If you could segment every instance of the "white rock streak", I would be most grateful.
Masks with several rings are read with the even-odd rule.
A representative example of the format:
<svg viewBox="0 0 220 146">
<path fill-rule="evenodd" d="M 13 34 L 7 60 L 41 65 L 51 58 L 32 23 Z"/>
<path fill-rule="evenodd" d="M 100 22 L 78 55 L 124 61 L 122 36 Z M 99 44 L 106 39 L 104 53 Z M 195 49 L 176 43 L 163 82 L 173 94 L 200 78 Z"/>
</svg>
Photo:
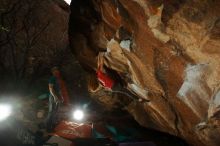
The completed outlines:
<svg viewBox="0 0 220 146">
<path fill-rule="evenodd" d="M 177 94 L 179 98 L 185 102 L 198 116 L 202 118 L 207 111 L 210 95 L 209 91 L 210 91 L 207 85 L 206 80 L 208 72 L 208 65 L 206 64 L 200 64 L 196 65 L 188 65 L 185 71 L 185 77 L 184 82 L 179 90 Z"/>
<path fill-rule="evenodd" d="M 129 40 L 122 40 L 120 43 L 120 47 L 130 52 L 132 50 L 130 49 L 131 41 Z"/>
</svg>

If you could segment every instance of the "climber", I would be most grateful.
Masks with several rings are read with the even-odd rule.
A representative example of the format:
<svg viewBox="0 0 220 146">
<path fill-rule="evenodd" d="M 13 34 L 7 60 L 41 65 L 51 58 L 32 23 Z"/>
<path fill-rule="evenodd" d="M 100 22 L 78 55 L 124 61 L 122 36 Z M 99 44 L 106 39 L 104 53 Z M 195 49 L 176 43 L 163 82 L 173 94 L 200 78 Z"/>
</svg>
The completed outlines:
<svg viewBox="0 0 220 146">
<path fill-rule="evenodd" d="M 99 53 L 98 57 L 97 70 L 96 72 L 98 81 L 99 81 L 104 88 L 110 90 L 112 89 L 114 84 L 115 84 L 115 82 L 111 77 L 107 75 L 106 70 L 104 68 L 103 55 L 104 55 L 103 53 Z"/>
<path fill-rule="evenodd" d="M 139 100 L 139 97 L 136 95 L 130 92 L 127 88 L 122 86 L 119 82 L 111 78 L 106 71 L 106 69 L 104 67 L 104 58 L 103 60 L 105 53 L 100 52 L 98 56 L 97 71 L 96 70 L 97 78 L 98 80 L 105 89 L 110 91 L 114 93 L 124 94 L 125 95 L 129 97 L 134 100 Z"/>
<path fill-rule="evenodd" d="M 49 131 L 53 130 L 54 126 L 55 126 L 57 121 L 56 122 L 57 116 L 57 112 L 60 105 L 63 104 L 66 106 L 68 106 L 69 102 L 69 97 L 65 83 L 62 78 L 61 74 L 58 68 L 59 67 L 54 67 L 51 69 L 52 75 L 49 80 L 49 90 L 50 94 L 49 99 L 49 104 L 48 115 L 46 121 L 46 127 L 48 131 Z"/>
</svg>

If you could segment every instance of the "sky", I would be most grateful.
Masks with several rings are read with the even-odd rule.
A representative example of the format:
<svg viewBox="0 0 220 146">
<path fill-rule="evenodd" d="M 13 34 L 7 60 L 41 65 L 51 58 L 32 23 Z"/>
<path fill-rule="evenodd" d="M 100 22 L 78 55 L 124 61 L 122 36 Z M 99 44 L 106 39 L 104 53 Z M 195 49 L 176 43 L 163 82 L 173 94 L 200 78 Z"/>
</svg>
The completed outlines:
<svg viewBox="0 0 220 146">
<path fill-rule="evenodd" d="M 70 5 L 71 0 L 63 0 Z"/>
</svg>

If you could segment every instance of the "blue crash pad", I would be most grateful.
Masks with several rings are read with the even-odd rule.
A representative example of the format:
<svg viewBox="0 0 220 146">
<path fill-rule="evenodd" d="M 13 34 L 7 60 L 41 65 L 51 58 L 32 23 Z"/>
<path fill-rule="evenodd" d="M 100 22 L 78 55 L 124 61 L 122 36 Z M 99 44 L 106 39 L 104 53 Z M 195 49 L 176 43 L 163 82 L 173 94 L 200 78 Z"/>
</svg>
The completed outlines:
<svg viewBox="0 0 220 146">
<path fill-rule="evenodd" d="M 128 143 L 120 143 L 119 146 L 157 146 L 152 142 L 130 142 Z"/>
</svg>

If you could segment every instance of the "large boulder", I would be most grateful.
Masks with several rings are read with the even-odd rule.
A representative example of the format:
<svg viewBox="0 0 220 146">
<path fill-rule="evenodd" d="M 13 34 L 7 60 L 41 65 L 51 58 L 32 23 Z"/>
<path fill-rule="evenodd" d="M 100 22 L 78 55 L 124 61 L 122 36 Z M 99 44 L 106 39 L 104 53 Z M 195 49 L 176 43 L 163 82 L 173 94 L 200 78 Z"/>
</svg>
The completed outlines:
<svg viewBox="0 0 220 146">
<path fill-rule="evenodd" d="M 142 126 L 152 128 L 178 136 L 186 140 L 193 145 L 218 146 L 220 142 L 218 137 L 220 133 L 219 126 L 219 114 L 220 62 L 219 58 L 220 54 L 219 48 L 220 44 L 220 16 L 219 9 L 220 1 L 207 1 L 191 0 L 187 1 L 183 0 L 178 1 L 172 0 L 167 1 L 159 0 L 83 0 L 73 0 L 71 6 L 71 12 L 69 26 L 70 47 L 80 62 L 90 73 L 92 78 L 89 87 L 90 92 L 96 91 L 94 88 L 98 87 L 94 74 L 97 66 L 97 57 L 99 53 L 105 51 L 106 55 L 104 57 L 105 66 L 119 74 L 122 80 L 130 85 L 129 89 L 136 93 L 141 98 L 146 98 L 151 101 L 147 103 L 143 102 L 139 103 L 134 101 L 129 104 L 125 107 Z M 108 93 L 106 96 L 102 94 L 102 98 L 99 98 L 106 107 L 111 107 L 116 98 L 112 98 L 112 103 Z M 109 102 L 111 106 L 107 106 Z"/>
</svg>

